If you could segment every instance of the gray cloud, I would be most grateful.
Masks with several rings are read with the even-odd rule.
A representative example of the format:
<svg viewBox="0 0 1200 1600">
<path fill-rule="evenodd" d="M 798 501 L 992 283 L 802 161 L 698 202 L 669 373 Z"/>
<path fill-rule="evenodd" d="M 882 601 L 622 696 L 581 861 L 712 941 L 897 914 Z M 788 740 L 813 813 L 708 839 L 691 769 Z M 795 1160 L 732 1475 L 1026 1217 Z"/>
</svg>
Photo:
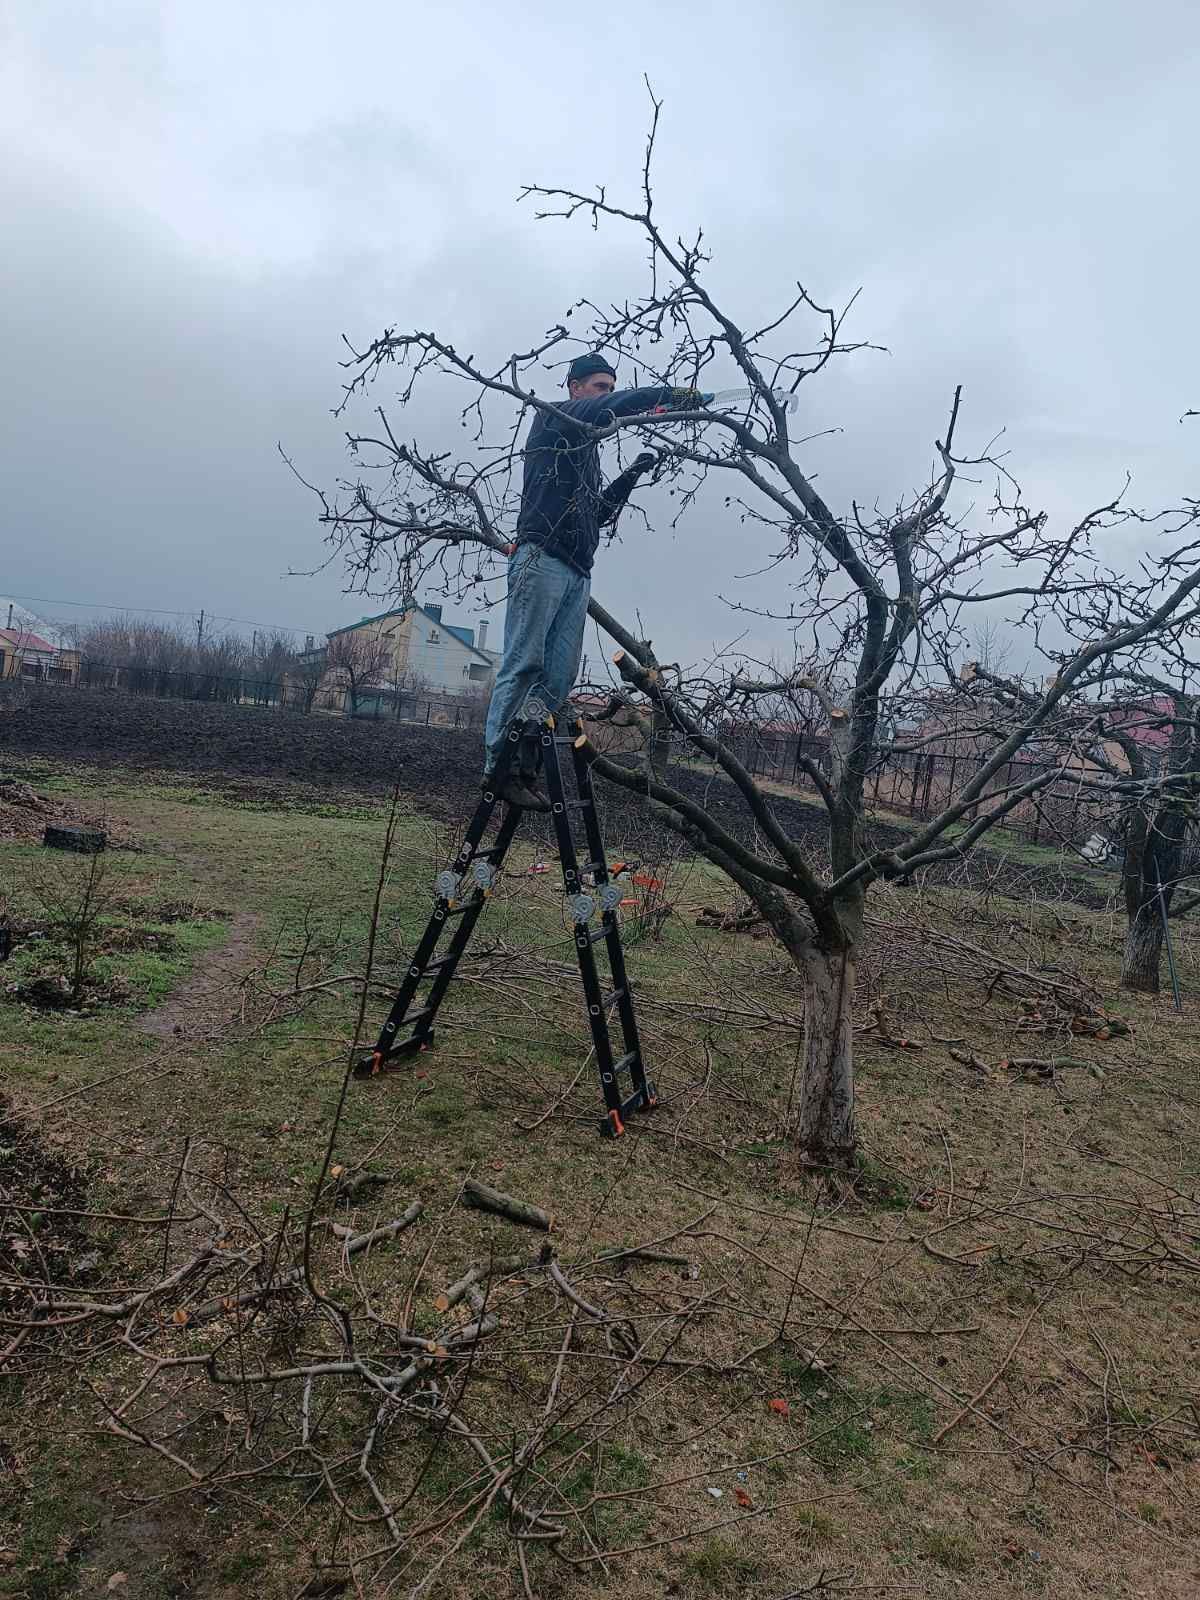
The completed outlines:
<svg viewBox="0 0 1200 1600">
<path fill-rule="evenodd" d="M 965 429 L 980 443 L 1002 425 L 1030 499 L 1063 516 L 1111 495 L 1129 465 L 1138 498 L 1152 504 L 1194 490 L 1195 438 L 1175 420 L 1199 396 L 1200 342 L 1194 310 L 1197 17 L 1189 4 L 1125 5 L 776 4 L 632 5 L 575 11 L 557 4 L 310 7 L 112 3 L 51 8 L 27 0 L 10 23 L 0 68 L 0 143 L 6 236 L 0 309 L 7 419 L 3 434 L 7 592 L 213 612 L 311 629 L 333 627 L 358 613 L 333 574 L 286 578 L 321 558 L 310 506 L 274 454 L 279 438 L 308 476 L 328 482 L 341 465 L 339 335 L 367 339 L 386 322 L 438 327 L 483 358 L 528 346 L 581 293 L 616 299 L 640 286 L 642 253 L 635 237 L 535 220 L 513 197 L 528 179 L 634 191 L 647 121 L 643 71 L 667 100 L 657 177 L 664 216 L 681 229 L 703 222 L 714 253 L 712 284 L 748 322 L 800 279 L 830 302 L 864 286 L 853 329 L 892 352 L 856 356 L 807 397 L 805 426 L 843 430 L 810 451 L 832 500 L 892 498 L 925 473 L 956 382 L 966 385 Z M 674 534 L 649 500 L 655 534 L 630 524 L 599 566 L 595 588 L 618 611 L 636 600 L 667 653 L 687 655 L 740 629 L 715 599 L 749 563 L 745 536 L 710 507 Z M 448 403 L 407 425 L 458 440 Z"/>
</svg>

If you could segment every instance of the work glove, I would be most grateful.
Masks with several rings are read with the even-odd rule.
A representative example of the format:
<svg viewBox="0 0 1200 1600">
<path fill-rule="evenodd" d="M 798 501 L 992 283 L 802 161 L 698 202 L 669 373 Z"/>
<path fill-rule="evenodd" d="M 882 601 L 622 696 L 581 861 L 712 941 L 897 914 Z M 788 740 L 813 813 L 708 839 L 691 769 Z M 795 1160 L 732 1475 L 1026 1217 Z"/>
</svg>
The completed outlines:
<svg viewBox="0 0 1200 1600">
<path fill-rule="evenodd" d="M 672 391 L 671 409 L 682 410 L 693 410 L 701 408 L 713 398 L 712 393 L 706 393 L 690 388 L 677 388 Z"/>
<path fill-rule="evenodd" d="M 657 452 L 651 450 L 647 450 L 639 453 L 631 465 L 631 470 L 638 475 L 643 475 L 652 469 L 658 464 L 659 456 Z"/>
</svg>

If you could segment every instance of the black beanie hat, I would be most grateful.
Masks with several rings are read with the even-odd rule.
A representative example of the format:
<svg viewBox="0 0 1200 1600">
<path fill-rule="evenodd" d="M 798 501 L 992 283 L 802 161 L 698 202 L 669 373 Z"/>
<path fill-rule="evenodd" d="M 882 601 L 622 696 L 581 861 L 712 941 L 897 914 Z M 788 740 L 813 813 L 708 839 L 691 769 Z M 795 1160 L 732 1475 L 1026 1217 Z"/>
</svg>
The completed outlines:
<svg viewBox="0 0 1200 1600">
<path fill-rule="evenodd" d="M 593 374 L 604 372 L 616 379 L 616 373 L 614 368 L 599 352 L 578 356 L 570 363 L 567 374 L 567 383 L 574 381 L 582 381 Z"/>
</svg>

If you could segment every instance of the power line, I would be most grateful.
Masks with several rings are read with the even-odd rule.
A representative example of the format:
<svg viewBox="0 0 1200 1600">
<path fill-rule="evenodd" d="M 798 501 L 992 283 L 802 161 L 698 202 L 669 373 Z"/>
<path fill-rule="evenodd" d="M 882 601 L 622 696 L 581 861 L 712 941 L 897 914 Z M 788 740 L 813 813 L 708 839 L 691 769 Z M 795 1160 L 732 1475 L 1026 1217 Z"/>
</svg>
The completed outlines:
<svg viewBox="0 0 1200 1600">
<path fill-rule="evenodd" d="M 178 617 L 192 617 L 197 614 L 196 610 L 177 610 L 128 605 L 115 605 L 98 602 L 81 602 L 10 594 L 2 598 L 24 602 L 56 606 L 64 606 L 81 609 L 106 609 L 143 615 L 166 615 Z M 231 622 L 239 625 L 260 628 L 269 628 L 290 632 L 316 632 L 325 630 L 298 624 L 268 624 L 247 619 L 223 616 L 208 612 L 207 616 L 210 620 Z"/>
</svg>

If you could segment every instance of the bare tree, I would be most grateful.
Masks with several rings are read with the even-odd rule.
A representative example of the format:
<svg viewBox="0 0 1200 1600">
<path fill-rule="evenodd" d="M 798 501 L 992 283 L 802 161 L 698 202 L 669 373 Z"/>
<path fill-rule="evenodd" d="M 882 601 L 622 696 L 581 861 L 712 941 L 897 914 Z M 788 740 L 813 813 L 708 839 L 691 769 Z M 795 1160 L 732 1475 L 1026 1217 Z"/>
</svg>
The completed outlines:
<svg viewBox="0 0 1200 1600">
<path fill-rule="evenodd" d="M 266 704 L 278 703 L 282 698 L 287 677 L 294 670 L 295 656 L 294 642 L 290 633 L 282 629 L 255 630 L 249 661 L 247 665 L 255 699 Z"/>
<path fill-rule="evenodd" d="M 125 616 L 89 623 L 81 633 L 80 647 L 91 679 L 107 678 L 136 693 L 146 693 L 163 697 L 238 702 L 242 697 L 248 671 L 252 671 L 252 653 L 244 638 L 235 633 L 208 634 L 199 643 L 188 628 L 178 624 Z"/>
<path fill-rule="evenodd" d="M 384 639 L 359 632 L 344 632 L 331 636 L 325 654 L 326 670 L 344 691 L 350 715 L 357 714 L 366 689 L 379 686 L 392 667 L 392 651 Z"/>
<path fill-rule="evenodd" d="M 291 704 L 298 707 L 306 714 L 310 714 L 319 691 L 329 672 L 326 649 L 323 645 L 318 649 L 310 649 L 296 654 L 286 672 L 287 698 Z"/>
<path fill-rule="evenodd" d="M 1154 626 L 1120 651 L 1101 656 L 1062 693 L 1041 732 L 1058 763 L 1075 751 L 1072 786 L 1087 799 L 1090 820 L 1122 844 L 1121 878 L 1126 914 L 1126 932 L 1121 983 L 1130 990 L 1157 993 L 1167 921 L 1200 907 L 1200 895 L 1186 887 L 1200 872 L 1195 850 L 1200 800 L 1200 627 L 1189 604 L 1165 625 Z M 1154 596 L 1125 576 L 1093 567 L 1091 583 L 1064 589 L 1054 597 L 1053 614 L 1064 636 L 1080 643 L 1110 634 L 1119 621 L 1129 633 L 1155 623 Z M 975 721 L 975 735 L 994 741 L 1038 704 L 1040 693 L 977 662 L 959 677 L 958 694 L 987 705 L 987 715 Z M 1185 564 L 1168 555 L 1161 564 L 1172 570 L 1196 565 L 1193 550 Z"/>
<path fill-rule="evenodd" d="M 1124 843 L 1122 878 L 1127 924 L 1121 983 L 1127 989 L 1155 993 L 1159 990 L 1162 951 L 1166 921 L 1200 907 L 1200 892 L 1182 892 L 1183 886 L 1200 873 L 1200 864 L 1185 857 L 1189 834 L 1195 827 L 1200 797 L 1200 697 L 1162 683 L 1151 702 L 1122 711 L 1106 709 L 1101 718 L 1102 733 L 1120 749 L 1128 782 L 1120 785 L 1128 800 L 1119 821 Z M 1139 733 L 1148 726 L 1166 733 L 1166 742 L 1159 762 L 1153 762 Z"/>
<path fill-rule="evenodd" d="M 1146 518 L 1112 497 L 1060 532 L 1025 503 L 1011 475 L 984 448 L 964 454 L 958 443 L 961 395 L 954 393 L 928 482 L 892 510 L 828 505 L 807 465 L 812 437 L 793 437 L 793 406 L 833 360 L 865 347 L 843 338 L 845 312 L 823 307 L 800 285 L 777 315 L 748 331 L 708 288 L 703 237 L 676 241 L 659 224 L 649 175 L 660 108 L 655 103 L 640 198 L 627 208 L 597 194 L 531 187 L 543 216 L 573 217 L 635 229 L 648 249 L 651 282 L 642 294 L 609 307 L 580 304 L 589 326 L 574 335 L 563 322 L 524 351 L 484 361 L 433 332 L 388 330 L 349 359 L 348 399 L 391 368 L 400 373 L 402 409 L 447 377 L 468 388 L 475 452 L 459 456 L 406 442 L 381 406 L 372 433 L 350 435 L 360 475 L 319 500 L 329 540 L 345 560 L 350 588 L 375 592 L 432 582 L 463 595 L 488 573 L 489 551 L 503 551 L 512 537 L 518 431 L 528 413 L 555 409 L 537 392 L 548 361 L 600 346 L 640 366 L 647 382 L 714 390 L 734 370 L 746 390 L 736 406 L 617 418 L 590 431 L 594 441 L 634 439 L 657 450 L 680 517 L 724 486 L 726 510 L 758 538 L 791 603 L 755 614 L 813 642 L 814 662 L 782 674 L 734 660 L 689 673 L 593 599 L 590 614 L 618 645 L 613 700 L 654 745 L 656 720 L 677 745 L 716 764 L 733 786 L 720 809 L 697 802 L 648 762 L 630 766 L 591 750 L 597 775 L 640 795 L 658 818 L 718 865 L 767 920 L 802 976 L 806 1016 L 792 1137 L 806 1163 L 846 1170 L 856 1159 L 852 1006 L 869 887 L 963 856 L 995 825 L 1074 766 L 1078 751 L 1062 750 L 1021 782 L 1003 781 L 1015 757 L 1041 738 L 1063 699 L 1156 639 L 1178 639 L 1200 613 L 1200 543 L 1186 541 L 1200 510 L 1194 500 Z M 1019 605 L 1055 675 L 995 736 L 985 757 L 940 812 L 899 847 L 877 848 L 865 819 L 866 782 L 908 710 L 924 702 L 967 643 L 964 618 L 983 603 Z M 828 769 L 800 760 L 826 807 L 827 860 L 815 866 L 725 738 L 729 718 L 781 697 L 820 723 L 828 743 Z M 1125 576 L 1124 611 L 1093 570 L 1092 553 L 1125 524 L 1178 543 Z M 952 515 L 952 495 L 962 468 L 992 471 L 997 487 L 979 522 L 972 507 Z M 1088 643 L 1064 634 L 1063 605 L 1094 597 Z M 498 437 L 491 429 L 501 400 L 520 408 Z"/>
<path fill-rule="evenodd" d="M 1061 748 L 1069 744 L 1084 753 L 1084 763 L 1074 781 L 1093 796 L 1092 817 L 1123 846 L 1120 874 L 1127 921 L 1121 982 L 1129 990 L 1158 993 L 1162 953 L 1167 922 L 1200 907 L 1200 893 L 1188 892 L 1187 884 L 1200 876 L 1200 860 L 1196 859 L 1197 819 L 1200 814 L 1200 694 L 1196 693 L 1194 665 L 1181 654 L 1173 681 L 1149 670 L 1145 661 L 1113 663 L 1102 679 L 1109 696 L 1101 700 L 1082 691 L 1064 699 L 1049 731 Z M 1168 671 L 1172 651 L 1157 650 L 1159 672 Z M 1194 633 L 1186 649 L 1196 650 Z"/>
</svg>

